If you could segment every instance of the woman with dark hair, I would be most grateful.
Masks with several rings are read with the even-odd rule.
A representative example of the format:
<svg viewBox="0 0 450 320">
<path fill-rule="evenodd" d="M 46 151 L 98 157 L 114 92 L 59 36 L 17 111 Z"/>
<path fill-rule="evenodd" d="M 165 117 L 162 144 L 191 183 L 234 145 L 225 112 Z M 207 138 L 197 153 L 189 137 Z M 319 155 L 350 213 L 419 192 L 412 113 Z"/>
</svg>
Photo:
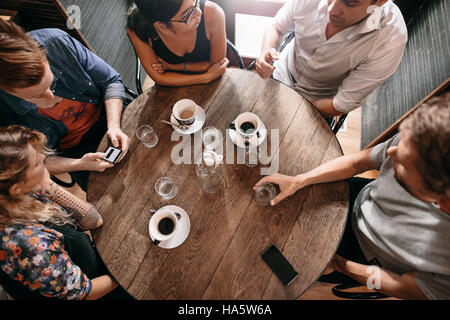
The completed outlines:
<svg viewBox="0 0 450 320">
<path fill-rule="evenodd" d="M 222 75 L 225 71 L 228 64 L 226 57 L 226 37 L 224 12 L 217 4 L 206 0 L 136 0 L 134 9 L 128 17 L 127 31 L 131 41 L 148 75 L 158 84 L 168 86 L 179 86 L 208 83 Z"/>
<path fill-rule="evenodd" d="M 99 213 L 92 205 L 76 197 L 51 181 L 49 173 L 45 165 L 45 159 L 51 152 L 46 146 L 46 136 L 38 131 L 32 131 L 20 126 L 0 127 L 0 283 L 6 292 L 16 300 L 67 299 L 96 299 L 100 298 L 123 299 L 131 298 L 109 275 L 98 254 L 87 235 L 80 231 L 99 227 L 103 222 Z"/>
</svg>

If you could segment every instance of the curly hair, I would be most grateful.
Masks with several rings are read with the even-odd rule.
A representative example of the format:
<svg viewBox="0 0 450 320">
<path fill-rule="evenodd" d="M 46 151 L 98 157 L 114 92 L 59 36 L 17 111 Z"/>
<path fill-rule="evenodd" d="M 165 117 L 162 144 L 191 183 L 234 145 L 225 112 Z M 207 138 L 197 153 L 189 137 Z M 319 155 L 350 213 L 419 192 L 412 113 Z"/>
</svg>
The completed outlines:
<svg viewBox="0 0 450 320">
<path fill-rule="evenodd" d="M 428 190 L 445 196 L 450 197 L 450 92 L 448 90 L 439 96 L 430 99 L 424 103 L 410 116 L 401 123 L 400 130 L 403 133 L 407 132 L 409 138 L 418 154 L 418 158 L 416 164 L 418 170 Z"/>
<path fill-rule="evenodd" d="M 29 166 L 29 158 L 28 143 L 38 152 L 46 154 L 51 154 L 51 150 L 46 147 L 46 136 L 40 132 L 31 130 L 17 125 L 13 125 L 6 128 L 0 128 L 0 224 L 6 225 L 15 224 L 38 223 L 50 222 L 59 225 L 70 223 L 73 224 L 71 218 L 59 206 L 52 202 L 46 203 L 38 200 L 28 195 L 11 195 L 9 191 L 12 185 L 24 180 Z"/>
</svg>

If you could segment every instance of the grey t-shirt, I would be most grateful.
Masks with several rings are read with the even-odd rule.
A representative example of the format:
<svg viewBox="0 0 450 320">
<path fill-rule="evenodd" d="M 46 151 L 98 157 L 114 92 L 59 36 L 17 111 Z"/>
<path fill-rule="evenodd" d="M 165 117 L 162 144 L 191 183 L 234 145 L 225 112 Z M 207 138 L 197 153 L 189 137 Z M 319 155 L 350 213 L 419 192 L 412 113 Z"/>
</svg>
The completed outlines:
<svg viewBox="0 0 450 320">
<path fill-rule="evenodd" d="M 417 285 L 429 299 L 450 299 L 450 215 L 441 210 L 433 204 L 421 201 L 413 196 L 399 184 L 395 178 L 391 158 L 386 154 L 387 149 L 398 144 L 401 136 L 397 135 L 391 139 L 374 147 L 371 153 L 372 161 L 378 165 L 380 169 L 378 179 L 365 186 L 356 199 L 353 212 L 353 229 L 366 259 L 370 261 L 375 258 L 381 263 L 382 267 L 398 274 L 414 271 Z"/>
</svg>

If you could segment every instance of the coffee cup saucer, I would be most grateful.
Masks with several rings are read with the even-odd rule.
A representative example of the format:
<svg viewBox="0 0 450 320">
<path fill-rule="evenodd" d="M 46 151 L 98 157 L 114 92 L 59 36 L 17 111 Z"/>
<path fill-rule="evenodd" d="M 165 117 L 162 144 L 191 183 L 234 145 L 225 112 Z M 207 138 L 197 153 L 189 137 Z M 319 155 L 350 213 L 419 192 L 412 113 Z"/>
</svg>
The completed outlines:
<svg viewBox="0 0 450 320">
<path fill-rule="evenodd" d="M 181 129 L 175 125 L 179 125 L 178 121 L 174 117 L 173 113 L 171 114 L 170 121 L 172 124 L 173 129 L 177 132 L 183 135 L 189 135 L 197 132 L 202 129 L 203 126 L 206 120 L 206 114 L 204 109 L 199 106 L 198 107 L 197 114 L 196 114 L 194 122 L 185 129 Z"/>
<path fill-rule="evenodd" d="M 234 144 L 241 148 L 245 149 L 246 147 L 251 146 L 256 147 L 262 144 L 265 139 L 267 135 L 267 130 L 263 122 L 261 122 L 261 127 L 258 131 L 258 134 L 254 136 L 248 140 L 248 144 L 246 146 L 246 142 L 242 135 L 240 135 L 237 131 L 233 129 L 229 129 L 227 130 L 230 137 Z M 234 120 L 232 124 L 235 124 Z"/>
<path fill-rule="evenodd" d="M 178 206 L 172 205 L 168 205 L 163 207 L 158 210 L 169 210 L 173 212 L 180 213 L 181 217 L 180 221 L 178 222 L 177 229 L 174 236 L 168 240 L 162 241 L 158 244 L 159 247 L 165 249 L 171 249 L 180 246 L 186 239 L 189 234 L 190 230 L 190 221 L 189 216 L 185 210 Z M 150 232 L 150 222 L 149 225 L 149 234 L 152 241 L 155 239 Z"/>
</svg>

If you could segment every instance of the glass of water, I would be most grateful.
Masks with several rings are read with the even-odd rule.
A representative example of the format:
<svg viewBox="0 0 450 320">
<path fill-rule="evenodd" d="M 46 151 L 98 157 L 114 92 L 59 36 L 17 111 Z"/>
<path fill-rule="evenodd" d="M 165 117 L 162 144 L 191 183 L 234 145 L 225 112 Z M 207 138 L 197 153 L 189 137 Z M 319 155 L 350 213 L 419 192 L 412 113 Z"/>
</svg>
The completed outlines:
<svg viewBox="0 0 450 320">
<path fill-rule="evenodd" d="M 202 139 L 206 150 L 213 150 L 220 145 L 222 139 L 222 135 L 221 131 L 216 128 L 212 127 L 207 127 L 203 129 L 202 134 Z"/>
<path fill-rule="evenodd" d="M 276 196 L 276 189 L 274 185 L 270 183 L 264 183 L 256 187 L 256 190 L 255 199 L 257 203 L 258 204 L 262 206 L 266 206 L 270 204 L 270 203 Z"/>
<path fill-rule="evenodd" d="M 245 149 L 245 163 L 247 167 L 254 167 L 258 166 L 258 148 L 253 146 L 247 146 Z"/>
<path fill-rule="evenodd" d="M 158 142 L 158 137 L 151 126 L 147 125 L 143 125 L 137 129 L 136 134 L 137 138 L 143 143 L 145 147 L 150 148 L 152 148 L 156 146 Z"/>
<path fill-rule="evenodd" d="M 177 192 L 177 188 L 174 182 L 171 178 L 167 177 L 163 177 L 159 179 L 158 180 L 155 185 L 155 190 L 159 196 L 160 195 L 163 199 L 168 200 L 174 198 Z"/>
</svg>

